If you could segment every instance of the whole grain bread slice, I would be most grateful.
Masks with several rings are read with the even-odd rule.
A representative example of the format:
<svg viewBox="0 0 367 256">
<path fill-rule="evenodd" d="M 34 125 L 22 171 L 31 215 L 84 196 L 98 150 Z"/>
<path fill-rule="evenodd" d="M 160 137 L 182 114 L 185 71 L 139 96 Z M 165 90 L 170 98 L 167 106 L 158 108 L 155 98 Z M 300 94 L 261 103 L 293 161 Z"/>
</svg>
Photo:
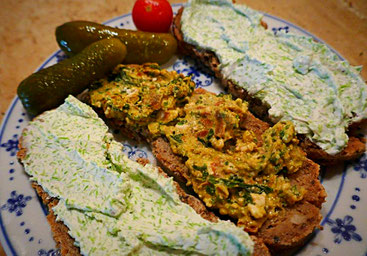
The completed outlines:
<svg viewBox="0 0 367 256">
<path fill-rule="evenodd" d="M 283 254 L 303 245 L 315 230 L 320 227 L 320 222 L 322 217 L 320 213 L 321 205 L 325 201 L 326 193 L 318 178 L 319 174 L 319 166 L 311 160 L 307 159 L 303 164 L 299 171 L 287 176 L 292 185 L 303 186 L 306 192 L 303 197 L 302 201 L 290 206 L 285 207 L 277 216 L 267 220 L 259 230 L 252 235 L 264 241 L 271 251 L 275 253 L 281 252 Z M 163 137 L 152 137 L 146 127 L 136 128 L 127 124 L 124 120 L 114 119 L 104 119 L 110 126 L 131 138 L 140 141 L 147 141 L 150 145 L 154 155 L 168 175 L 173 177 L 187 192 L 191 189 L 186 185 L 190 179 L 189 171 L 185 164 L 186 160 L 173 152 L 167 138 Z M 241 121 L 240 125 L 243 129 L 251 131 L 255 134 L 258 140 L 262 141 L 262 135 L 271 125 L 257 118 L 248 111 L 245 116 Z M 102 108 L 97 108 L 96 111 L 103 116 L 104 114 Z M 200 89 L 194 93 L 203 93 L 204 90 Z M 88 102 L 88 97 L 83 98 Z"/>
<path fill-rule="evenodd" d="M 253 234 L 257 237 L 263 239 L 266 245 L 273 251 L 281 251 L 288 250 L 300 246 L 306 242 L 309 236 L 313 233 L 316 228 L 320 228 L 320 222 L 322 217 L 320 213 L 321 205 L 325 201 L 326 193 L 318 178 L 319 172 L 319 166 L 311 160 L 307 160 L 298 172 L 288 176 L 292 184 L 303 186 L 306 192 L 302 201 L 292 206 L 287 207 L 275 218 L 269 219 L 265 222 L 258 232 Z M 150 143 L 153 153 L 165 170 L 177 180 L 187 182 L 189 178 L 187 168 L 182 157 L 174 154 L 168 142 L 163 138 L 158 138 Z"/>
<path fill-rule="evenodd" d="M 258 232 L 252 234 L 263 241 L 272 252 L 284 254 L 304 244 L 307 240 L 317 228 L 321 228 L 320 223 L 322 217 L 320 213 L 322 203 L 325 201 L 326 193 L 322 185 L 318 179 L 319 173 L 319 165 L 315 163 L 311 160 L 307 159 L 299 171 L 287 176 L 290 180 L 291 184 L 304 187 L 306 192 L 302 200 L 294 205 L 286 207 L 279 215 L 265 222 Z M 174 178 L 186 191 L 191 190 L 186 185 L 190 178 L 188 169 L 185 164 L 185 159 L 173 152 L 169 143 L 165 137 L 153 138 L 149 136 L 149 132 L 143 128 L 138 135 L 135 130 L 128 127 L 123 121 L 115 119 L 110 119 L 106 120 L 112 128 L 118 129 L 124 134 L 133 139 L 146 141 L 150 144 L 153 154 L 161 165 L 166 173 Z M 240 125 L 245 129 L 254 132 L 258 139 L 262 139 L 262 133 L 270 127 L 269 123 L 264 122 L 247 112 L 246 116 Z M 97 109 L 98 112 L 103 115 L 103 113 Z"/>
<path fill-rule="evenodd" d="M 181 30 L 181 18 L 183 10 L 183 6 L 174 18 L 172 29 L 174 35 L 178 42 L 178 48 L 181 53 L 192 57 L 201 61 L 207 67 L 214 72 L 215 76 L 219 79 L 226 90 L 234 96 L 246 100 L 249 104 L 249 109 L 261 119 L 267 122 L 272 123 L 268 115 L 268 109 L 269 107 L 264 104 L 258 99 L 253 97 L 245 90 L 234 83 L 230 80 L 224 78 L 219 68 L 220 62 L 214 53 L 210 51 L 206 51 L 198 49 L 194 46 L 185 42 Z M 366 148 L 364 139 L 362 138 L 350 136 L 347 146 L 339 153 L 335 155 L 331 155 L 322 150 L 321 148 L 304 136 L 299 136 L 301 146 L 309 158 L 323 165 L 331 165 L 339 162 L 356 159 L 364 153 Z M 267 29 L 267 24 L 263 22 L 261 24 Z"/>
<path fill-rule="evenodd" d="M 52 208 L 58 204 L 58 199 L 49 196 L 39 184 L 33 182 L 32 185 L 38 195 L 41 199 L 43 204 L 48 208 L 48 213 L 47 218 L 57 247 L 60 251 L 61 255 L 66 256 L 76 256 L 81 255 L 79 247 L 76 246 L 74 238 L 70 236 L 68 227 L 62 222 L 56 220 L 56 216 L 53 211 Z M 215 214 L 207 210 L 207 209 L 200 200 L 193 196 L 186 193 L 177 182 L 174 182 L 181 201 L 192 207 L 200 216 L 209 221 L 216 222 L 220 219 Z M 254 249 L 253 256 L 268 256 L 270 253 L 267 247 L 264 243 L 262 239 L 255 236 L 250 236 L 254 242 Z M 27 149 L 22 144 L 22 138 L 20 138 L 18 146 L 19 150 L 17 154 L 17 157 L 21 164 L 27 153 Z M 136 161 L 143 165 L 149 163 L 144 159 L 139 159 Z M 159 171 L 163 176 L 168 177 L 166 173 L 159 167 Z"/>
</svg>

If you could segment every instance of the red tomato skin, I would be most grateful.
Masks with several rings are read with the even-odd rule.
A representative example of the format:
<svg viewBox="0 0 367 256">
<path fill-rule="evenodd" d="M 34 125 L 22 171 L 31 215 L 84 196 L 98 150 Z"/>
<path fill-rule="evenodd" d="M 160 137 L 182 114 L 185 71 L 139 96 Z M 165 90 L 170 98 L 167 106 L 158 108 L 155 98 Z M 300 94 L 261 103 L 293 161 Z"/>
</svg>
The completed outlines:
<svg viewBox="0 0 367 256">
<path fill-rule="evenodd" d="M 164 33 L 168 31 L 172 22 L 173 16 L 172 8 L 168 1 L 164 0 L 137 0 L 134 5 L 132 13 L 133 21 L 138 30 L 150 32 L 160 32 Z"/>
</svg>

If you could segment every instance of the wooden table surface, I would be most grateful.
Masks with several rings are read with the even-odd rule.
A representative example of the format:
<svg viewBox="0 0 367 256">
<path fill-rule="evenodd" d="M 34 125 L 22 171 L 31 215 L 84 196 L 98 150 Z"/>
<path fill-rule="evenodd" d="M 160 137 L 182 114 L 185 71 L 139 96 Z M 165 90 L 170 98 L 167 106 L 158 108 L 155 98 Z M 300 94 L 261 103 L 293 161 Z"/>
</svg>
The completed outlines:
<svg viewBox="0 0 367 256">
<path fill-rule="evenodd" d="M 54 35 L 55 27 L 65 22 L 73 20 L 88 20 L 98 22 L 102 22 L 114 17 L 131 11 L 134 1 L 120 0 L 108 0 L 104 1 L 94 0 L 87 1 L 83 0 L 45 0 L 21 1 L 2 0 L 0 11 L 0 93 L 1 97 L 0 104 L 0 120 L 2 120 L 11 101 L 15 97 L 18 84 L 29 75 L 58 48 Z M 309 0 L 297 0 L 293 1 L 285 0 L 237 0 L 236 3 L 245 3 L 251 7 L 285 19 L 305 29 L 323 40 L 339 52 L 353 65 L 362 65 L 366 67 L 362 74 L 363 78 L 367 81 L 367 0 L 325 0 L 321 1 Z M 0 256 L 6 255 L 0 244 Z M 174 4 L 183 1 L 169 1 Z"/>
</svg>

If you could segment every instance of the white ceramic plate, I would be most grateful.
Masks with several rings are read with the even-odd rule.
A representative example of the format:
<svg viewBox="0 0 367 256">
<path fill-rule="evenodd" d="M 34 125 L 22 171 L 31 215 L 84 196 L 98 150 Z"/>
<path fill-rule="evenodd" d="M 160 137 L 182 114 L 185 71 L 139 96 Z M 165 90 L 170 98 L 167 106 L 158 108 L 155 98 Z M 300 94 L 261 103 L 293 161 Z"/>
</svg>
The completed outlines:
<svg viewBox="0 0 367 256">
<path fill-rule="evenodd" d="M 0 241 L 8 255 L 37 255 L 41 256 L 58 255 L 46 217 L 46 212 L 37 196 L 31 187 L 27 176 L 16 159 L 17 145 L 21 132 L 26 126 L 29 120 L 18 98 L 15 97 L 4 118 L 0 131 Z M 322 211 L 323 219 L 321 223 L 324 228 L 322 231 L 317 231 L 307 244 L 296 253 L 300 255 L 362 255 L 367 256 L 367 215 L 366 211 L 367 189 L 367 158 L 365 154 L 360 160 L 323 171 L 320 177 L 328 194 L 327 201 L 323 206 Z M 201 66 L 189 59 L 174 57 L 164 68 L 173 69 L 186 75 L 191 75 L 198 86 L 214 92 L 222 91 L 217 81 Z M 273 16 L 265 14 L 264 20 L 274 33 L 283 30 L 314 37 L 317 41 L 322 41 L 306 31 L 290 23 Z M 125 152 L 130 158 L 147 157 L 154 163 L 154 159 L 146 146 L 124 141 Z M 123 28 L 135 29 L 130 13 L 110 20 L 104 24 Z M 42 64 L 39 69 L 55 64 L 65 57 L 59 50 Z M 175 13 L 181 5 L 173 5 Z"/>
</svg>

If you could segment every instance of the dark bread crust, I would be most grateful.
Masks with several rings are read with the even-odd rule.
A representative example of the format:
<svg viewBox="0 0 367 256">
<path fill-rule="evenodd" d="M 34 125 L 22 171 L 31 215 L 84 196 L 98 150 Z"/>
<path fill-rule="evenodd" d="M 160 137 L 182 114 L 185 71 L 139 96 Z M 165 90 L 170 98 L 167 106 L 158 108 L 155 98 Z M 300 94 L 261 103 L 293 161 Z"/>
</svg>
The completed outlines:
<svg viewBox="0 0 367 256">
<path fill-rule="evenodd" d="M 33 181 L 32 186 L 44 204 L 48 208 L 49 212 L 47 216 L 47 219 L 50 225 L 56 245 L 60 250 L 61 255 L 66 256 L 74 256 L 81 255 L 79 247 L 74 245 L 75 241 L 69 234 L 69 229 L 64 223 L 56 220 L 56 216 L 53 211 L 52 208 L 58 204 L 58 199 L 50 197 L 43 189 L 41 186 L 34 182 Z M 212 222 L 217 222 L 218 218 L 215 214 L 207 210 L 201 201 L 195 197 L 186 193 L 177 182 L 174 182 L 181 201 L 189 205 L 200 215 L 205 219 Z M 251 237 L 254 242 L 254 249 L 253 256 L 269 256 L 270 252 L 264 243 L 262 239 L 252 236 Z M 19 149 L 17 156 L 21 163 L 26 156 L 26 149 L 22 145 L 22 138 L 20 138 L 18 147 Z M 149 162 L 143 159 L 139 159 L 136 161 L 143 165 L 147 164 Z M 168 177 L 166 173 L 159 167 L 159 171 L 163 176 Z"/>
<path fill-rule="evenodd" d="M 74 245 L 75 241 L 68 233 L 69 229 L 63 223 L 56 220 L 56 216 L 53 211 L 52 208 L 58 204 L 59 200 L 56 198 L 51 197 L 44 191 L 42 187 L 35 182 L 32 182 L 32 186 L 35 190 L 38 196 L 41 198 L 42 202 L 48 209 L 47 220 L 51 228 L 52 233 L 54 239 L 56 243 L 56 247 L 60 250 L 61 255 L 66 256 L 74 256 L 81 255 L 78 247 Z M 20 137 L 18 147 L 17 157 L 21 165 L 22 161 L 26 157 L 27 153 L 27 149 L 22 145 L 22 137 Z M 42 114 L 36 118 L 42 120 Z M 23 132 L 27 130 L 25 129 Z"/>
<path fill-rule="evenodd" d="M 183 10 L 182 6 L 174 18 L 172 29 L 174 35 L 178 42 L 178 49 L 182 54 L 189 55 L 200 60 L 203 64 L 211 69 L 224 87 L 230 93 L 234 96 L 246 100 L 249 104 L 249 109 L 258 117 L 266 122 L 273 123 L 268 116 L 268 111 L 269 107 L 262 103 L 261 100 L 254 98 L 250 95 L 242 88 L 236 85 L 230 80 L 225 79 L 221 73 L 219 68 L 220 62 L 213 52 L 198 49 L 194 46 L 184 42 L 181 30 L 181 18 Z M 320 147 L 303 136 L 299 136 L 301 146 L 309 158 L 323 165 L 331 165 L 339 162 L 356 159 L 364 153 L 366 148 L 365 141 L 363 138 L 354 137 L 350 137 L 346 148 L 341 152 L 335 155 L 331 155 L 322 150 Z M 266 29 L 267 27 L 266 23 L 262 22 L 261 23 Z"/>
<path fill-rule="evenodd" d="M 274 250 L 277 251 L 295 248 L 304 244 L 315 229 L 319 224 L 322 218 L 319 208 L 309 202 L 304 200 L 290 207 L 283 211 L 276 217 L 266 221 L 260 229 L 257 236 L 263 239 L 264 243 Z"/>
<path fill-rule="evenodd" d="M 32 183 L 32 186 L 36 191 L 38 195 L 42 200 L 43 204 L 47 206 L 49 212 L 47 216 L 47 219 L 50 225 L 52 233 L 53 233 L 53 237 L 56 243 L 56 247 L 60 249 L 61 255 L 66 256 L 81 255 L 78 247 L 74 245 L 75 241 L 68 233 L 69 229 L 61 222 L 56 220 L 56 216 L 53 211 L 52 208 L 58 204 L 58 200 L 56 198 L 52 198 L 43 190 L 41 186 L 37 185 L 36 183 Z"/>
</svg>

